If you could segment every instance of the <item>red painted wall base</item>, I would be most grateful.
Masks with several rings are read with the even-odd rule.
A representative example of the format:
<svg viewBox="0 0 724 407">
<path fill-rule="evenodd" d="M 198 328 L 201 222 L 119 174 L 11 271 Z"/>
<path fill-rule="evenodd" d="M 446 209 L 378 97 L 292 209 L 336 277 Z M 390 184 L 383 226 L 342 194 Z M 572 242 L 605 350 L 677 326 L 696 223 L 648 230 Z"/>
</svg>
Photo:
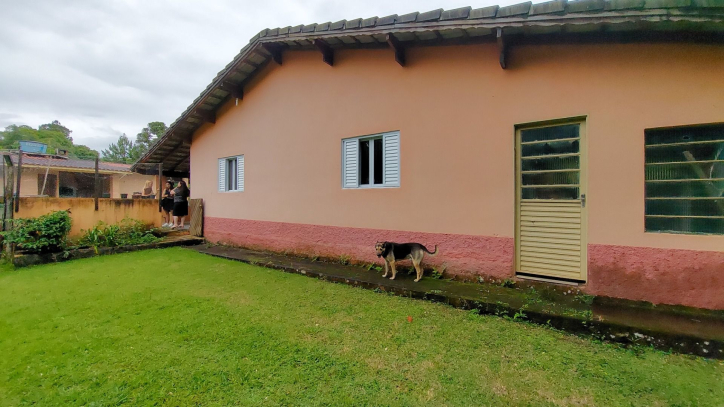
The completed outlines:
<svg viewBox="0 0 724 407">
<path fill-rule="evenodd" d="M 724 252 L 702 251 L 602 245 L 589 245 L 589 279 L 586 290 L 592 294 L 667 304 L 684 305 L 712 309 L 724 309 Z"/>
<path fill-rule="evenodd" d="M 355 260 L 365 262 L 381 262 L 375 254 L 374 246 L 377 241 L 412 242 L 423 243 L 431 252 L 436 244 L 439 248 L 439 255 L 434 256 L 426 255 L 422 265 L 429 266 L 440 266 L 444 264 L 447 272 L 460 276 L 482 275 L 497 278 L 508 278 L 513 275 L 514 239 L 508 238 L 396 231 L 326 226 L 205 217 L 204 236 L 212 242 L 223 242 L 251 248 L 265 249 L 280 252 L 284 251 L 329 257 L 349 256 Z"/>
<path fill-rule="evenodd" d="M 480 276 L 498 279 L 514 277 L 514 238 L 381 230 L 206 217 L 204 227 L 205 236 L 209 241 L 280 252 L 286 251 L 298 254 L 315 255 L 333 258 L 345 255 L 356 261 L 381 263 L 374 253 L 374 244 L 378 241 L 417 242 L 424 244 L 431 250 L 437 244 L 440 252 L 437 256 L 426 256 L 423 265 L 428 266 L 445 266 L 446 274 L 467 278 Z M 724 252 L 713 252 L 602 245 L 589 245 L 588 283 L 580 289 L 591 294 L 628 299 L 712 309 L 724 309 Z"/>
</svg>

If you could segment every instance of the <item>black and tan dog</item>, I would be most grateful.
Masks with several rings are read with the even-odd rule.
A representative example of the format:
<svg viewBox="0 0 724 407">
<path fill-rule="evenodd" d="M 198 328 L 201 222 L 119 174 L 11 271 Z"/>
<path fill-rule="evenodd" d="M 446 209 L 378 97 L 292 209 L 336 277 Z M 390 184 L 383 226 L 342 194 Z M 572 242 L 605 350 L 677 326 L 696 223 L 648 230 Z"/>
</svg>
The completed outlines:
<svg viewBox="0 0 724 407">
<path fill-rule="evenodd" d="M 377 242 L 375 248 L 377 256 L 383 258 L 385 262 L 385 272 L 382 277 L 387 277 L 390 267 L 393 275 L 389 278 L 394 280 L 397 274 L 396 267 L 396 262 L 410 258 L 416 271 L 417 277 L 414 281 L 419 282 L 423 275 L 423 271 L 420 265 L 426 252 L 431 255 L 437 254 L 437 245 L 432 253 L 424 245 L 417 243 L 409 243 Z"/>
</svg>

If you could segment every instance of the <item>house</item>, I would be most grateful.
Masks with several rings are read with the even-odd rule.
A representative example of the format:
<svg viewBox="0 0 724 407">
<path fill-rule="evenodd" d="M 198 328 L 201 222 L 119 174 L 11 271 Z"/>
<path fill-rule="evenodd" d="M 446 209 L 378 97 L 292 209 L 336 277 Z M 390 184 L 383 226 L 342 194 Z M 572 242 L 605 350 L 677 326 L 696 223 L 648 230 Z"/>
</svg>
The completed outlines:
<svg viewBox="0 0 724 407">
<path fill-rule="evenodd" d="M 274 250 L 378 262 L 373 250 L 376 240 L 415 241 L 439 248 L 439 255 L 424 260 L 459 278 L 530 279 L 557 284 L 573 284 L 589 294 L 724 310 L 724 2 L 711 0 L 566 0 L 535 4 L 528 2 L 506 7 L 464 8 L 266 29 L 255 36 L 194 101 L 139 163 L 162 163 L 166 176 L 191 176 L 193 197 L 205 200 L 205 236 L 211 241 Z"/>
<path fill-rule="evenodd" d="M 43 196 L 65 198 L 94 198 L 95 178 L 95 161 L 74 159 L 59 154 L 29 153 L 23 152 L 20 188 L 20 195 L 24 197 L 37 196 Z M 131 198 L 135 194 L 141 194 L 146 181 L 151 181 L 155 189 L 157 176 L 137 174 L 131 171 L 131 165 L 99 161 L 100 192 L 102 198 L 119 198 L 124 197 Z M 15 168 L 18 163 L 18 152 L 6 152 L 2 155 L 9 155 Z M 0 176 L 2 181 L 4 186 L 4 177 Z"/>
</svg>

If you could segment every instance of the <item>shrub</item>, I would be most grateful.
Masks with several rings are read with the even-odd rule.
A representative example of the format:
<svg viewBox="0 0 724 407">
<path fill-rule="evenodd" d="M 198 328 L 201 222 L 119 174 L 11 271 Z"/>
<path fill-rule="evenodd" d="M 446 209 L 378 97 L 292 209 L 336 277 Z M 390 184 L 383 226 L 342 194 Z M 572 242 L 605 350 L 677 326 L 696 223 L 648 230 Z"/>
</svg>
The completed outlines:
<svg viewBox="0 0 724 407">
<path fill-rule="evenodd" d="M 126 218 L 116 225 L 108 225 L 101 221 L 95 226 L 89 230 L 85 230 L 83 235 L 78 242 L 80 246 L 89 246 L 96 249 L 100 247 L 111 247 L 152 243 L 159 240 L 142 221 Z"/>
<path fill-rule="evenodd" d="M 13 230 L 3 233 L 5 241 L 12 244 L 16 244 L 18 249 L 24 250 L 29 252 L 38 253 L 58 252 L 64 250 L 67 244 L 67 236 L 70 231 L 72 222 L 70 215 L 68 211 L 57 211 L 35 218 L 28 218 L 18 219 L 13 221 Z"/>
</svg>

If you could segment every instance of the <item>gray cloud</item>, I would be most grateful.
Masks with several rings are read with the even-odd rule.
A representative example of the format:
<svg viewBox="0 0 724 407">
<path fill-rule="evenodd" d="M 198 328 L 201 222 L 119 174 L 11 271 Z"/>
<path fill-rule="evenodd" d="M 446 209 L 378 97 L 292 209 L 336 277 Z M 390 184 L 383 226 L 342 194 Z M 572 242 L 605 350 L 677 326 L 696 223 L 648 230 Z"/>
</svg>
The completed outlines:
<svg viewBox="0 0 724 407">
<path fill-rule="evenodd" d="M 223 0 L 202 2 L 187 0 L 119 1 L 67 0 L 37 0 L 33 1 L 3 1 L 0 6 L 0 128 L 12 124 L 25 124 L 33 126 L 56 120 L 71 128 L 76 142 L 98 149 L 104 148 L 124 132 L 133 138 L 148 122 L 159 120 L 170 124 L 260 29 L 362 17 L 381 16 L 442 8 L 448 9 L 469 5 L 477 7 L 518 2 L 485 0 L 472 5 L 448 0 L 407 0 L 394 2 L 375 0 L 360 2 L 322 0 L 299 1 L 279 0 L 264 2 Z"/>
</svg>

